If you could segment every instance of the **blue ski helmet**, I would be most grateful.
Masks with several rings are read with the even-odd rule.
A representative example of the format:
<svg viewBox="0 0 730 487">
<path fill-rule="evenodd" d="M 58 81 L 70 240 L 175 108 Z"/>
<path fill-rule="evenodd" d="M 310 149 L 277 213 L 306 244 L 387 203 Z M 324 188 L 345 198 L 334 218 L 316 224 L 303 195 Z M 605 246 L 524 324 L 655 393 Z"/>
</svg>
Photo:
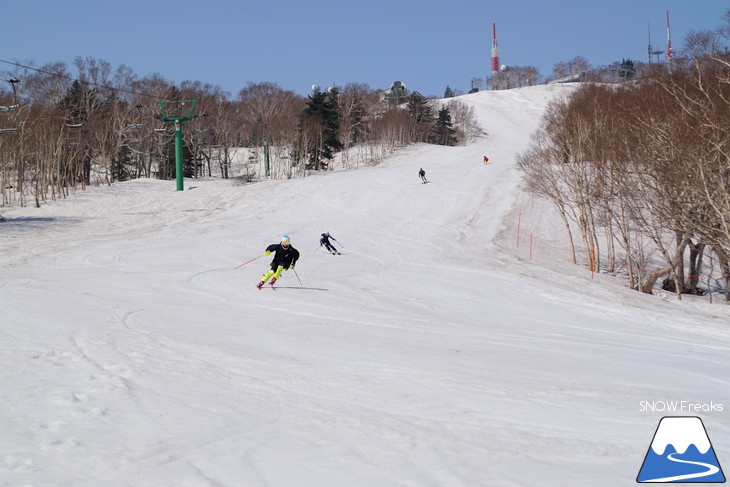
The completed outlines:
<svg viewBox="0 0 730 487">
<path fill-rule="evenodd" d="M 281 244 L 285 247 L 290 245 L 290 239 L 288 235 L 284 235 L 281 239 Z"/>
</svg>

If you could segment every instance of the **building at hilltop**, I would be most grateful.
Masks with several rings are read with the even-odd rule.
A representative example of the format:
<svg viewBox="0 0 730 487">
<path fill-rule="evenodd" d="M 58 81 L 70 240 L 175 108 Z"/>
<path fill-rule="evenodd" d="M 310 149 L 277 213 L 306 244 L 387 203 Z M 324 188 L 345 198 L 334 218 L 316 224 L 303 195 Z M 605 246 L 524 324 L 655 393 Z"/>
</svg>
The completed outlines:
<svg viewBox="0 0 730 487">
<path fill-rule="evenodd" d="M 387 104 L 390 107 L 394 107 L 407 102 L 408 91 L 405 84 L 400 81 L 394 81 L 391 85 L 389 89 L 385 90 L 380 93 L 380 101 Z"/>
</svg>

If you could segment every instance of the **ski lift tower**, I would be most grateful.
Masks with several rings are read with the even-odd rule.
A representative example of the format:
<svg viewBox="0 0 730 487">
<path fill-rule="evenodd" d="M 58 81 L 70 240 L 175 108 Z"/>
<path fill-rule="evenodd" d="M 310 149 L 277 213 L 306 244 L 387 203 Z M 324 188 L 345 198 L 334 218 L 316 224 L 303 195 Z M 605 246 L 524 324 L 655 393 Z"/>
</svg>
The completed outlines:
<svg viewBox="0 0 730 487">
<path fill-rule="evenodd" d="M 183 183 L 183 155 L 182 132 L 182 122 L 191 120 L 197 118 L 195 111 L 195 107 L 198 100 L 185 100 L 181 101 L 162 101 L 157 103 L 160 107 L 160 114 L 156 116 L 157 119 L 168 122 L 174 122 L 175 151 L 176 161 L 176 188 L 178 192 L 184 190 Z"/>
</svg>

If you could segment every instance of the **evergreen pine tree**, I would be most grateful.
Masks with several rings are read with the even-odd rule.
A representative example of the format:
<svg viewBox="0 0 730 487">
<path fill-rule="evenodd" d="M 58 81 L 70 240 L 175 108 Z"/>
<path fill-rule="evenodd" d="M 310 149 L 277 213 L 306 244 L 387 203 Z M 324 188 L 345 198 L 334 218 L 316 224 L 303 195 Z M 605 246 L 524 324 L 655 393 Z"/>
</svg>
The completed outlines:
<svg viewBox="0 0 730 487">
<path fill-rule="evenodd" d="M 449 109 L 445 107 L 438 111 L 438 119 L 436 120 L 434 134 L 434 142 L 441 145 L 454 146 L 458 140 L 455 136 L 455 129 L 454 129 Z"/>
<path fill-rule="evenodd" d="M 451 98 L 455 96 L 455 94 L 453 90 L 451 89 L 449 85 L 447 85 L 447 86 L 444 93 L 444 98 Z"/>
<path fill-rule="evenodd" d="M 630 59 L 622 59 L 622 62 L 620 66 L 619 77 L 622 80 L 627 80 L 633 78 L 636 72 L 634 64 Z"/>
<path fill-rule="evenodd" d="M 417 92 L 413 92 L 408 98 L 407 109 L 410 116 L 416 122 L 418 129 L 417 140 L 421 142 L 429 142 L 432 137 L 434 126 L 434 118 L 432 109 L 425 97 Z"/>
<path fill-rule="evenodd" d="M 308 146 L 304 148 L 307 154 L 309 163 L 308 169 L 320 170 L 322 165 L 326 166 L 329 163 L 322 161 L 324 159 L 328 161 L 332 159 L 335 153 L 341 150 L 343 146 L 338 137 L 339 121 L 339 113 L 337 109 L 337 101 L 338 91 L 335 87 L 325 92 L 317 90 L 310 96 L 302 116 L 304 120 L 314 122 L 318 128 L 319 135 L 316 139 L 309 141 Z"/>
<path fill-rule="evenodd" d="M 196 175 L 196 163 L 193 152 L 191 149 L 189 144 L 183 138 L 183 176 L 186 178 L 194 178 Z"/>
<path fill-rule="evenodd" d="M 162 155 L 158 165 L 158 179 L 169 180 L 175 179 L 176 165 L 176 160 L 174 138 L 172 137 L 167 137 L 161 147 Z"/>
<path fill-rule="evenodd" d="M 88 116 L 86 108 L 89 98 L 96 96 L 93 91 L 89 91 L 88 87 L 86 83 L 78 80 L 74 80 L 66 95 L 59 101 L 59 106 L 68 110 L 68 114 L 66 123 L 71 124 L 77 124 L 85 122 Z"/>
<path fill-rule="evenodd" d="M 111 165 L 112 181 L 126 181 L 132 179 L 132 168 L 134 164 L 131 150 L 127 144 L 123 144 L 119 149 L 116 155 L 112 160 Z"/>
</svg>

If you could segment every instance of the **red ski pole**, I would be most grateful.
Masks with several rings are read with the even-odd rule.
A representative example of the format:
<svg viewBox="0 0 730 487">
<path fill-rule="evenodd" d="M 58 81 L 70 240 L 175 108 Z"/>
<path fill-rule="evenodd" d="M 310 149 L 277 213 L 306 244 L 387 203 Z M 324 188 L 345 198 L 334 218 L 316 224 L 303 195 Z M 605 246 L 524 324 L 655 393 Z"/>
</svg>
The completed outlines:
<svg viewBox="0 0 730 487">
<path fill-rule="evenodd" d="M 264 256 L 266 254 L 263 254 L 256 257 L 255 258 L 241 264 L 233 268 L 233 270 L 237 269 L 259 258 Z"/>
</svg>

